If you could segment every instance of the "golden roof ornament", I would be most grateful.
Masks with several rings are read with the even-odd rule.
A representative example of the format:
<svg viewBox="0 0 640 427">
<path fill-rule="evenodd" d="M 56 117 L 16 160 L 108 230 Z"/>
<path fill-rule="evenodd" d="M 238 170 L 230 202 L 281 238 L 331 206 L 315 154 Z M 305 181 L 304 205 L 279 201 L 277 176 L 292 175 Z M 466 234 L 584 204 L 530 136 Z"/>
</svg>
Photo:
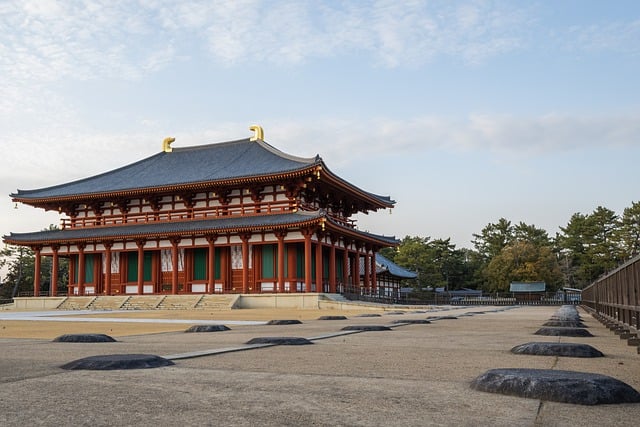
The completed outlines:
<svg viewBox="0 0 640 427">
<path fill-rule="evenodd" d="M 259 140 L 264 141 L 264 132 L 262 127 L 258 125 L 253 125 L 249 127 L 249 130 L 253 131 L 254 135 L 250 138 L 250 141 L 255 141 Z"/>
<path fill-rule="evenodd" d="M 172 152 L 172 149 L 170 145 L 175 141 L 175 138 L 173 137 L 168 137 L 163 140 L 162 147 L 163 152 L 168 152 L 166 153 Z"/>
</svg>

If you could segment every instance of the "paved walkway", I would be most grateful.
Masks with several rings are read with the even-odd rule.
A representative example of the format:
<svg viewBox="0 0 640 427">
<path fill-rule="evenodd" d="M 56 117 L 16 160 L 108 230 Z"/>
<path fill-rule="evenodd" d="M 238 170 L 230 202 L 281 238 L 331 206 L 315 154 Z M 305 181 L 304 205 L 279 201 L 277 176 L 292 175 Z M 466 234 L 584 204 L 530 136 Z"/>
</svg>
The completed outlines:
<svg viewBox="0 0 640 427">
<path fill-rule="evenodd" d="M 605 374 L 620 379 L 640 391 L 640 355 L 587 314 L 581 313 L 594 338 L 541 337 L 532 334 L 553 314 L 558 307 L 525 307 L 502 311 L 497 307 L 462 308 L 439 313 L 409 311 L 405 314 L 387 314 L 372 318 L 350 316 L 347 320 L 306 320 L 300 325 L 230 324 L 231 331 L 187 334 L 181 331 L 121 335 L 116 343 L 83 344 L 53 342 L 49 339 L 0 338 L 0 426 L 42 425 L 112 425 L 167 426 L 183 425 L 296 426 L 424 426 L 432 425 L 455 426 L 636 426 L 640 417 L 640 404 L 585 406 L 540 401 L 470 390 L 469 382 L 492 367 L 562 369 Z M 176 359 L 173 367 L 122 371 L 64 371 L 58 366 L 84 356 L 111 354 L 140 354 L 175 355 L 244 346 L 250 338 L 271 336 L 315 338 L 313 345 L 277 346 Z M 512 346 L 532 341 L 577 342 L 590 344 L 607 355 L 599 360 L 510 354 Z M 95 322 L 65 322 L 6 320 L 2 312 L 0 329 L 20 323 L 56 325 L 61 328 L 115 325 Z M 393 325 L 390 331 L 338 334 L 347 325 Z M 453 315 L 458 319 L 441 318 L 429 324 L 398 325 L 392 322 L 402 319 L 422 319 L 440 314 Z M 175 319 L 198 325 L 203 319 Z M 289 312 L 286 317 L 275 311 L 272 318 L 292 318 Z M 114 312 L 119 323 L 131 321 Z M 151 328 L 154 323 L 138 323 L 137 327 Z M 183 324 L 171 324 L 175 329 Z"/>
</svg>

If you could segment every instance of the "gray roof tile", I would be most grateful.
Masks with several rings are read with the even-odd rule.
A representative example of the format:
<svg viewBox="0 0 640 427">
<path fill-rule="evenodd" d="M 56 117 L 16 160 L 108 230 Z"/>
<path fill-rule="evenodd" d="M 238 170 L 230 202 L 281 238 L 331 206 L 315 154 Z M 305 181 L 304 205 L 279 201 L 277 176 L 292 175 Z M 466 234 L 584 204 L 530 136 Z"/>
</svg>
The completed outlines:
<svg viewBox="0 0 640 427">
<path fill-rule="evenodd" d="M 26 199 L 52 198 L 79 195 L 98 194 L 107 192 L 124 191 L 223 180 L 227 180 L 298 171 L 323 162 L 319 156 L 312 158 L 299 158 L 281 152 L 263 141 L 244 140 L 182 148 L 174 148 L 172 152 L 162 152 L 123 167 L 83 179 L 51 187 L 32 190 L 20 190 L 10 196 Z"/>
</svg>

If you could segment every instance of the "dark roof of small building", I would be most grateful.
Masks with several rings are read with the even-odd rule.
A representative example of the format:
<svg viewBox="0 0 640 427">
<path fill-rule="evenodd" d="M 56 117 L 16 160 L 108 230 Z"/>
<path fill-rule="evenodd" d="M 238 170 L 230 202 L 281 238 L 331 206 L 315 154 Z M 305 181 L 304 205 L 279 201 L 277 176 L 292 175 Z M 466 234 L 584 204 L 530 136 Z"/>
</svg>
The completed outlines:
<svg viewBox="0 0 640 427">
<path fill-rule="evenodd" d="M 205 234 L 210 234 L 220 232 L 240 232 L 253 230 L 257 228 L 266 230 L 287 228 L 325 221 L 329 227 L 333 227 L 360 237 L 375 240 L 385 245 L 397 245 L 397 240 L 393 237 L 383 236 L 365 232 L 343 226 L 333 221 L 322 212 L 304 212 L 262 215 L 221 217 L 213 219 L 164 222 L 154 222 L 141 224 L 79 228 L 72 228 L 60 230 L 48 230 L 25 233 L 12 233 L 2 238 L 6 243 L 26 245 L 61 243 L 67 242 L 98 241 L 113 239 L 133 239 L 152 236 L 162 237 Z"/>
<path fill-rule="evenodd" d="M 382 273 L 387 272 L 391 275 L 399 278 L 408 279 L 415 279 L 417 276 L 417 274 L 406 269 L 396 264 L 382 255 L 376 252 L 376 263 L 380 268 L 375 271 L 378 273 Z"/>
<path fill-rule="evenodd" d="M 388 196 L 381 196 L 361 190 L 329 172 L 319 154 L 311 158 L 296 157 L 282 152 L 261 140 L 242 139 L 233 141 L 191 147 L 173 148 L 171 152 L 162 152 L 128 165 L 94 176 L 50 187 L 30 190 L 19 190 L 10 196 L 16 200 L 28 203 L 32 201 L 61 200 L 82 197 L 93 197 L 122 192 L 133 192 L 141 190 L 175 188 L 181 186 L 203 183 L 210 184 L 222 183 L 228 185 L 244 180 L 257 180 L 275 175 L 293 174 L 319 168 L 330 175 L 333 180 L 385 206 L 392 206 L 394 202 Z"/>
</svg>

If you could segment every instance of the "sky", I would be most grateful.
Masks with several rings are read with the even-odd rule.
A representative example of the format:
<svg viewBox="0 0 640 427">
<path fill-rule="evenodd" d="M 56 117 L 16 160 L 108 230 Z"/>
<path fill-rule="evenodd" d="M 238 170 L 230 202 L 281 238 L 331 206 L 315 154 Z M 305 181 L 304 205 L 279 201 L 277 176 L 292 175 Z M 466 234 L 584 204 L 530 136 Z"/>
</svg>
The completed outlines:
<svg viewBox="0 0 640 427">
<path fill-rule="evenodd" d="M 547 1 L 252 1 L 112 1 L 0 1 L 0 196 L 0 235 L 41 230 L 60 221 L 58 214 L 20 204 L 16 210 L 9 193 L 51 186 L 101 173 L 159 153 L 164 137 L 175 136 L 174 148 L 247 138 L 254 123 L 264 128 L 266 142 L 287 153 L 304 157 L 321 156 L 330 170 L 364 190 L 394 198 L 396 208 L 358 216 L 358 228 L 383 235 L 448 238 L 459 247 L 472 248 L 473 234 L 502 218 L 543 228 L 553 237 L 575 212 L 587 214 L 602 205 L 620 214 L 640 196 L 640 1 L 551 0 Z"/>
</svg>

